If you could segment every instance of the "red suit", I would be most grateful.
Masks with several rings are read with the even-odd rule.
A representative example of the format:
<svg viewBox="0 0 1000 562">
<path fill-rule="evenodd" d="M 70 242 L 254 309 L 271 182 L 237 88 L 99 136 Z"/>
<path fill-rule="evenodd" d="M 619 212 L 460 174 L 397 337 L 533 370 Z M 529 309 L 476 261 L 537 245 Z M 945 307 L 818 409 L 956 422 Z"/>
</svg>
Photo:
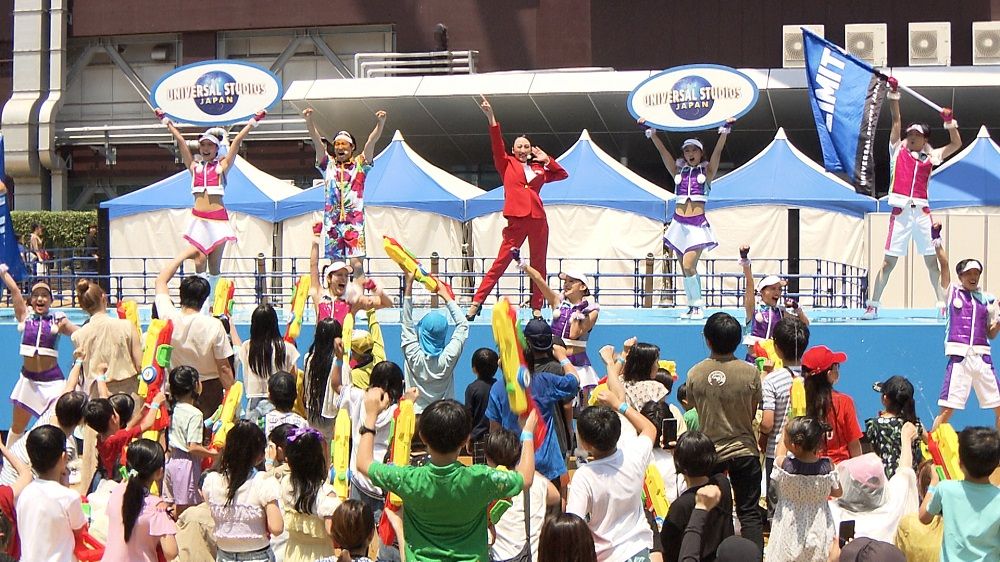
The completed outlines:
<svg viewBox="0 0 1000 562">
<path fill-rule="evenodd" d="M 512 259 L 512 250 L 519 247 L 528 239 L 530 251 L 530 263 L 544 278 L 546 274 L 546 262 L 548 231 L 546 216 L 540 195 L 544 183 L 566 179 L 569 174 L 551 157 L 546 165 L 532 161 L 525 164 L 506 151 L 499 123 L 490 127 L 491 145 L 495 166 L 502 180 L 504 192 L 504 204 L 503 213 L 508 223 L 502 232 L 502 240 L 497 257 L 484 277 L 473 298 L 474 302 L 483 303 Z M 531 308 L 538 309 L 542 308 L 543 296 L 536 286 L 532 291 Z M 529 182 L 526 166 L 530 169 L 533 176 Z"/>
</svg>

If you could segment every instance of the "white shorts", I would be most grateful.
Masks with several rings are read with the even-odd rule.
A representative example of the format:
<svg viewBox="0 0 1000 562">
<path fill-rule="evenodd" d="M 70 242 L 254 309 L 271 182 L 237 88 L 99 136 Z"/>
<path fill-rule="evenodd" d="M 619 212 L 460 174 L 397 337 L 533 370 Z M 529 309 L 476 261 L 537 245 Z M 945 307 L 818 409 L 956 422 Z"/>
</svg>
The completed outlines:
<svg viewBox="0 0 1000 562">
<path fill-rule="evenodd" d="M 228 219 L 227 213 L 223 209 L 221 212 L 211 213 L 201 213 L 194 211 L 186 233 L 183 238 L 193 246 L 206 255 L 227 242 L 235 242 L 237 239 Z"/>
<path fill-rule="evenodd" d="M 980 405 L 983 409 L 992 409 L 1000 406 L 1000 383 L 997 378 L 990 355 L 980 355 L 971 353 L 963 357 L 952 355 L 946 368 L 946 374 L 938 402 L 939 406 L 955 409 L 964 409 L 972 389 L 976 392 Z"/>
<path fill-rule="evenodd" d="M 885 255 L 899 257 L 907 255 L 911 238 L 913 240 L 917 254 L 926 256 L 935 254 L 935 249 L 932 243 L 931 236 L 932 217 L 929 207 L 906 206 L 902 208 L 894 208 L 890 217 L 889 227 L 885 247 Z"/>
</svg>

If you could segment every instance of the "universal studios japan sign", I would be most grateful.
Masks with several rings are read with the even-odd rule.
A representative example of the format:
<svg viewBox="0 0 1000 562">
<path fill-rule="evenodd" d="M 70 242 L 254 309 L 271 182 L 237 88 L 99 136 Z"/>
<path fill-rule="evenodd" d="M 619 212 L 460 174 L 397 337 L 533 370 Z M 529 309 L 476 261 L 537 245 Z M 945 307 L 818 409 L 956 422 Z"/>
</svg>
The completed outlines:
<svg viewBox="0 0 1000 562">
<path fill-rule="evenodd" d="M 654 75 L 640 83 L 630 94 L 627 101 L 628 110 L 637 119 L 643 118 L 647 126 L 663 130 L 680 132 L 703 130 L 719 126 L 729 118 L 738 118 L 751 110 L 755 105 L 759 95 L 757 85 L 746 75 L 730 67 L 708 64 L 697 64 L 670 68 Z"/>
<path fill-rule="evenodd" d="M 269 108 L 279 100 L 282 94 L 281 82 L 275 74 L 264 68 L 253 64 L 235 61 L 216 60 L 190 64 L 177 68 L 160 78 L 151 90 L 150 98 L 153 105 L 160 108 L 175 122 L 201 126 L 228 125 L 246 120 L 258 111 Z"/>
</svg>

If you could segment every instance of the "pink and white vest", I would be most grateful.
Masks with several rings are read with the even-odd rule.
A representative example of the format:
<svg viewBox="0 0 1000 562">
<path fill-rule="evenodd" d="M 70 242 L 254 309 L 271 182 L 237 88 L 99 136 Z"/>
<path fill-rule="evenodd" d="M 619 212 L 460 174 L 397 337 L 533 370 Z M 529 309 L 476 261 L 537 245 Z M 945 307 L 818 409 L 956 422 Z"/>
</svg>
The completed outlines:
<svg viewBox="0 0 1000 562">
<path fill-rule="evenodd" d="M 902 142 L 892 156 L 891 187 L 888 199 L 889 206 L 900 208 L 911 205 L 923 208 L 928 206 L 928 183 L 935 162 L 933 156 L 930 152 L 922 152 L 923 159 L 915 157 L 912 152 L 906 149 Z"/>
</svg>

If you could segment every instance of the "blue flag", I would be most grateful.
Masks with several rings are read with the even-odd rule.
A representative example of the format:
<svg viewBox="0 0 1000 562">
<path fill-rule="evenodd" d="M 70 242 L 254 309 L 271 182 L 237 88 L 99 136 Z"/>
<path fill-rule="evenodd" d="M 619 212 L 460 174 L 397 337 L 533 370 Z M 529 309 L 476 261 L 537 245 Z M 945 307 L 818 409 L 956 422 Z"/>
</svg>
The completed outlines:
<svg viewBox="0 0 1000 562">
<path fill-rule="evenodd" d="M 0 195 L 0 263 L 6 263 L 10 274 L 15 281 L 20 282 L 28 275 L 18 246 L 17 236 L 14 229 L 11 217 L 9 201 L 10 192 L 6 191 Z M 0 182 L 6 177 L 3 155 L 4 143 L 2 136 L 0 134 Z"/>
<path fill-rule="evenodd" d="M 870 195 L 874 184 L 874 137 L 881 107 L 888 89 L 885 76 L 877 72 L 874 68 L 831 43 L 803 28 L 804 49 L 809 97 L 824 158 L 824 166 L 828 171 L 846 173 L 859 193 Z"/>
</svg>

